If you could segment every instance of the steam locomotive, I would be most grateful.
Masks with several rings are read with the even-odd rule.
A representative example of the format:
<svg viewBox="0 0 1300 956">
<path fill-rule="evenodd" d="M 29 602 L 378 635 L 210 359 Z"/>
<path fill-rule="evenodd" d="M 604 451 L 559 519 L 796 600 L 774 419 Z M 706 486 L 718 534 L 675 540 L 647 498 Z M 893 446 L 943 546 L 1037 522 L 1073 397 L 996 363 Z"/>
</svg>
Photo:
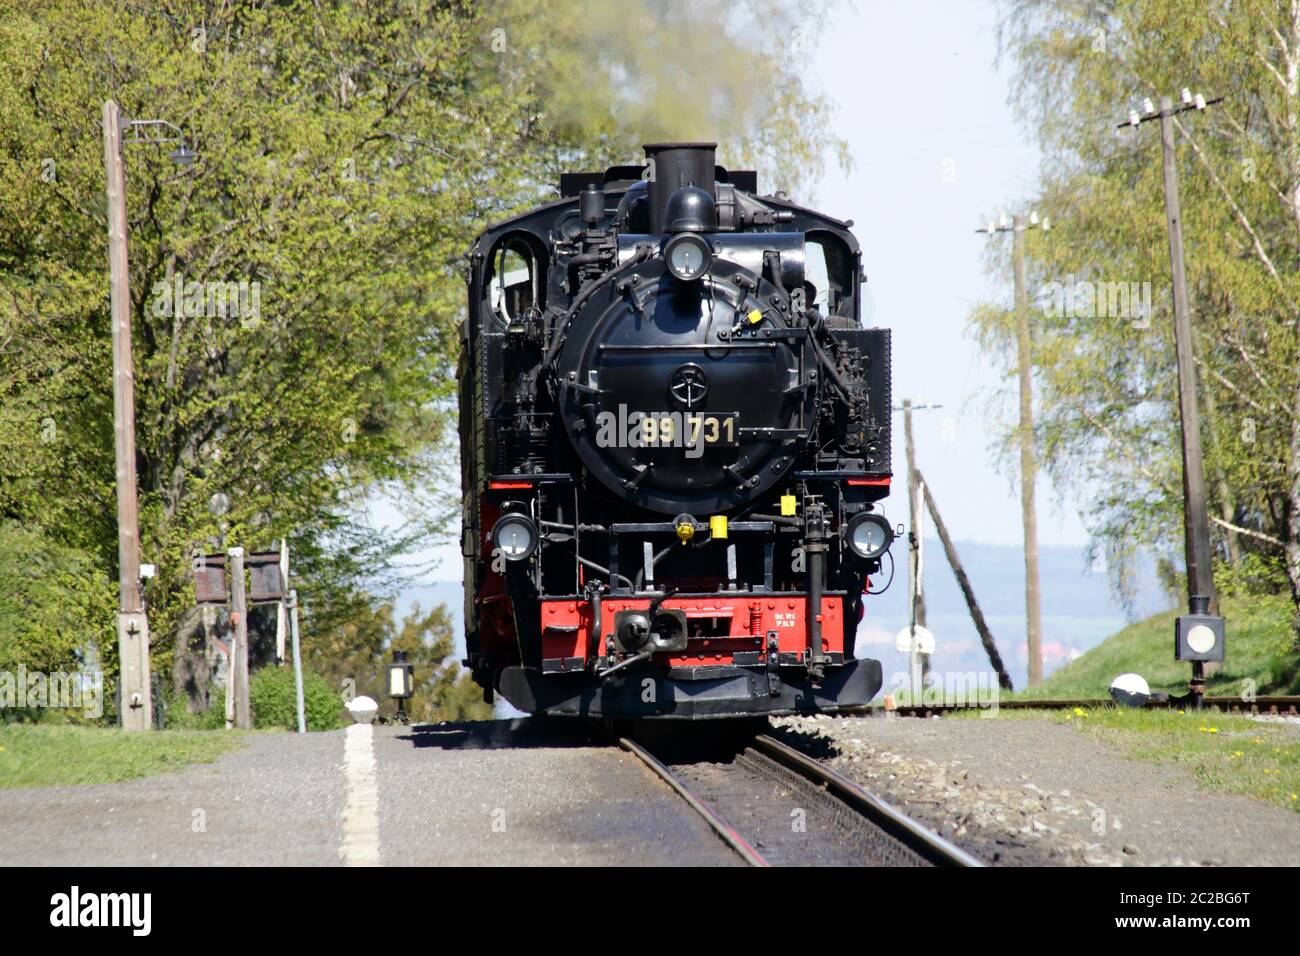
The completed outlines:
<svg viewBox="0 0 1300 956">
<path fill-rule="evenodd" d="M 863 267 L 849 223 L 758 192 L 756 172 L 720 168 L 711 142 L 645 145 L 646 164 L 561 175 L 559 199 L 486 229 L 468 250 L 468 303 L 458 368 L 467 665 L 490 702 L 494 691 L 526 712 L 608 718 L 709 718 L 835 711 L 865 705 L 882 686 L 880 662 L 855 659 L 854 640 L 873 575 L 878 578 L 895 534 L 877 505 L 890 489 L 890 338 L 888 330 L 861 327 Z"/>
</svg>

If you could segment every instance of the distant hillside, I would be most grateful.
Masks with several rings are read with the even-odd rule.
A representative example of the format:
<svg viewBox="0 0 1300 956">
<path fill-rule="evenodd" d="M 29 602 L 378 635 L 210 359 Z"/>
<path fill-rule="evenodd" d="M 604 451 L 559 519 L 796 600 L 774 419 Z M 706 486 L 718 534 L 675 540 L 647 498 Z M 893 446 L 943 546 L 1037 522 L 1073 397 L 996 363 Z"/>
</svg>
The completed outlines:
<svg viewBox="0 0 1300 956">
<path fill-rule="evenodd" d="M 1226 659 L 1221 669 L 1207 680 L 1207 693 L 1222 695 L 1238 695 L 1248 688 L 1244 681 L 1251 680 L 1257 694 L 1300 694 L 1300 655 L 1294 646 L 1290 626 L 1292 606 L 1288 597 L 1282 595 L 1266 597 L 1226 598 L 1221 610 L 1227 620 Z M 1154 690 L 1180 695 L 1186 692 L 1191 665 L 1173 660 L 1173 622 L 1177 612 L 1171 610 L 1131 624 L 1050 676 L 1041 687 L 1020 696 L 1063 698 L 1107 696 L 1109 684 L 1116 675 L 1129 671 L 1143 675 Z"/>
</svg>

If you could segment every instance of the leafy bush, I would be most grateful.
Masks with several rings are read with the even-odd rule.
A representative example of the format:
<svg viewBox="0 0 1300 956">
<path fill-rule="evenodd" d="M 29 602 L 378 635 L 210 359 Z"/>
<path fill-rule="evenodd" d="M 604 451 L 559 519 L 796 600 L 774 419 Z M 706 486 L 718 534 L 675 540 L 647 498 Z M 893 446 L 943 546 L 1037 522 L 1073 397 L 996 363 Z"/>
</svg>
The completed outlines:
<svg viewBox="0 0 1300 956">
<path fill-rule="evenodd" d="M 169 730 L 225 730 L 224 694 L 214 692 L 209 708 L 197 713 L 190 713 L 187 706 L 187 696 L 168 687 L 163 693 L 165 718 L 165 728 Z"/>
<path fill-rule="evenodd" d="M 260 729 L 279 728 L 297 730 L 295 683 L 292 667 L 265 666 L 253 674 L 249 682 L 251 708 L 254 726 Z M 332 730 L 341 726 L 342 700 L 323 677 L 311 670 L 303 670 L 304 711 L 308 730 Z"/>
</svg>

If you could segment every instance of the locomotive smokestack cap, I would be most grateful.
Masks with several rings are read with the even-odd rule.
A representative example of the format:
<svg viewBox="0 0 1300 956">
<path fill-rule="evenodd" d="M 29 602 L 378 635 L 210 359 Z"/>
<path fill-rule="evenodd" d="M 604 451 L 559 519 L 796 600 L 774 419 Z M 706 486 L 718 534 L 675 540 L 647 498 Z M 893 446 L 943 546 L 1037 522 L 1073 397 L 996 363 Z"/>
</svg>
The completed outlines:
<svg viewBox="0 0 1300 956">
<path fill-rule="evenodd" d="M 713 194 L 695 186 L 685 186 L 672 193 L 667 202 L 664 213 L 665 221 L 663 231 L 668 233 L 691 232 L 714 232 L 717 227 L 716 203 Z"/>
<path fill-rule="evenodd" d="M 715 186 L 716 144 L 709 142 L 647 144 L 644 146 L 649 168 L 650 231 L 656 233 L 665 232 L 670 221 L 666 207 L 674 193 L 686 186 L 696 187 L 713 197 Z"/>
</svg>

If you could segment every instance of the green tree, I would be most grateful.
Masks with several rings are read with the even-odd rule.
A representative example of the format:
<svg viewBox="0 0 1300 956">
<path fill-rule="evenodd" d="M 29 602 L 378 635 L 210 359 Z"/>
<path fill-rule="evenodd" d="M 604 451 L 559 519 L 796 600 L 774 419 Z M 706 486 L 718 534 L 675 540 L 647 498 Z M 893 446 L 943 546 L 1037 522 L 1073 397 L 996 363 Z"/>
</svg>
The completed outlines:
<svg viewBox="0 0 1300 956">
<path fill-rule="evenodd" d="M 248 0 L 0 0 L 0 432 L 0 520 L 16 520 L 87 556 L 110 579 L 116 572 L 112 405 L 101 106 L 111 96 L 129 118 L 170 120 L 200 156 L 192 166 L 173 166 L 166 146 L 128 143 L 126 158 L 143 558 L 160 569 L 149 590 L 154 669 L 166 673 L 193 648 L 192 553 L 290 540 L 308 647 L 329 645 L 366 622 L 399 581 L 392 559 L 437 539 L 456 510 L 454 456 L 448 453 L 464 249 L 484 223 L 554 195 L 557 171 L 633 159 L 643 138 L 717 135 L 727 162 L 759 162 L 787 188 L 816 170 L 832 133 L 826 101 L 807 88 L 783 30 L 814 36 L 822 4 L 630 3 L 575 5 L 546 0 L 484 4 L 461 0 Z M 409 519 L 402 529 L 377 531 L 364 520 L 367 504 L 380 493 L 400 501 Z M 232 503 L 224 517 L 208 509 L 218 491 Z M 680 108 L 684 80 L 692 82 L 690 109 Z"/>
<path fill-rule="evenodd" d="M 1285 570 L 1300 615 L 1300 333 L 1296 263 L 1300 260 L 1300 21 L 1290 0 L 1251 0 L 1190 5 L 1176 0 L 1137 0 L 1121 4 L 1089 0 L 1013 0 L 1004 4 L 1002 47 L 1016 65 L 1015 100 L 1045 154 L 1037 208 L 1053 214 L 1052 232 L 1027 236 L 1031 290 L 1038 290 L 1034 366 L 1040 451 L 1059 488 L 1070 487 L 1088 502 L 1092 530 L 1119 567 L 1140 547 L 1181 564 L 1181 468 L 1168 258 L 1158 134 L 1150 125 L 1117 131 L 1129 109 L 1188 88 L 1225 101 L 1177 119 L 1177 157 L 1213 533 L 1223 561 L 1234 564 L 1252 553 Z M 999 357 L 1014 355 L 1009 313 L 1000 303 L 985 303 L 972 316 L 981 341 Z M 1109 283 L 1149 283 L 1151 311 L 1116 309 L 1118 288 Z M 1077 292 L 1073 309 L 1060 309 L 1062 288 Z M 989 266 L 1003 271 L 1005 251 L 993 249 Z"/>
<path fill-rule="evenodd" d="M 73 671 L 94 662 L 93 649 L 115 635 L 114 607 L 105 574 L 85 554 L 57 544 L 39 533 L 10 523 L 0 523 L 0 648 L 0 671 L 13 671 L 20 665 L 39 672 Z"/>
<path fill-rule="evenodd" d="M 368 695 L 380 703 L 381 715 L 390 716 L 396 711 L 396 702 L 387 695 L 386 670 L 394 651 L 405 651 L 414 667 L 415 692 L 406 708 L 412 719 L 421 722 L 490 719 L 494 708 L 483 700 L 481 690 L 455 662 L 453 630 L 446 605 L 438 605 L 426 613 L 416 605 L 398 625 L 392 604 L 384 604 L 368 616 L 353 619 L 334 636 L 317 643 L 306 655 L 307 663 L 339 691 L 350 689 L 357 695 Z"/>
</svg>

